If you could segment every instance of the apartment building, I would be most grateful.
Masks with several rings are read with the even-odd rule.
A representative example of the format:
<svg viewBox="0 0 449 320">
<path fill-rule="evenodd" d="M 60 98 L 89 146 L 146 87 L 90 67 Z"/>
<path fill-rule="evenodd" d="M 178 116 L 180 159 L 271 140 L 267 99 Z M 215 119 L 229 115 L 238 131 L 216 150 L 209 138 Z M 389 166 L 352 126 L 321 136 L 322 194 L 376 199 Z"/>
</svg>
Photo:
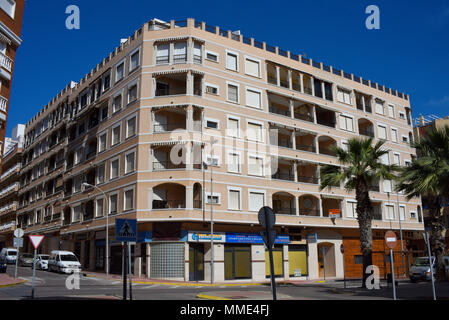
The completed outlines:
<svg viewBox="0 0 449 320">
<path fill-rule="evenodd" d="M 10 103 L 9 104 L 14 69 L 14 65 L 17 49 L 21 45 L 22 41 L 20 37 L 21 33 L 22 24 L 25 0 L 0 0 L 0 84 L 0 141 L 2 145 L 0 149 L 0 154 L 3 155 L 6 132 L 7 117 Z M 1 171 L 1 163 L 0 165 L 0 173 Z"/>
<path fill-rule="evenodd" d="M 12 131 L 12 138 L 6 138 L 9 144 L 5 144 L 5 152 L 2 159 L 3 169 L 0 179 L 0 247 L 13 247 L 13 233 L 16 228 L 16 211 L 18 207 L 18 194 L 19 186 L 20 170 L 22 163 L 22 156 L 24 133 L 25 126 L 19 123 Z"/>
<path fill-rule="evenodd" d="M 115 218 L 134 218 L 138 220 L 139 241 L 132 247 L 133 269 L 136 275 L 154 278 L 211 281 L 211 251 L 214 252 L 214 281 L 230 281 L 239 279 L 264 280 L 269 274 L 267 255 L 260 234 L 257 212 L 264 205 L 272 206 L 276 214 L 275 275 L 282 278 L 315 279 L 322 277 L 343 277 L 343 256 L 339 248 L 345 244 L 346 276 L 359 277 L 363 274 L 354 193 L 348 193 L 340 186 L 327 190 L 319 191 L 319 167 L 325 164 L 338 164 L 331 145 L 343 146 L 350 137 L 369 136 L 386 141 L 386 147 L 392 150 L 382 161 L 406 165 L 416 155 L 409 143 L 413 138 L 409 96 L 373 82 L 254 39 L 192 19 L 166 22 L 154 18 L 144 25 L 77 83 L 72 82 L 26 124 L 19 194 L 18 224 L 28 234 L 42 234 L 46 237 L 39 250 L 46 252 L 59 248 L 75 251 L 86 270 L 105 270 L 106 216 L 109 222 L 110 268 L 112 273 L 121 273 L 121 244 L 114 240 Z M 385 273 L 388 268 L 383 240 L 386 229 L 399 229 L 399 218 L 404 231 L 413 232 L 423 229 L 419 198 L 409 201 L 402 195 L 393 194 L 392 181 L 379 181 L 370 192 L 376 213 L 373 228 L 375 260 Z M 211 218 L 213 214 L 214 250 L 211 250 Z"/>
</svg>

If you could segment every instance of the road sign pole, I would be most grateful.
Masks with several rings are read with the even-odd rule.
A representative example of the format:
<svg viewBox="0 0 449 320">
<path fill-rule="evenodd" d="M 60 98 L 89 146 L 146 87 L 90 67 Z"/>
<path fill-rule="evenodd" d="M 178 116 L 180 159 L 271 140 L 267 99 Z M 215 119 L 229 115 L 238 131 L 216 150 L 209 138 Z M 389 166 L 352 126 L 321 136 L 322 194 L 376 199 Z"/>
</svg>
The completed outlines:
<svg viewBox="0 0 449 320">
<path fill-rule="evenodd" d="M 425 232 L 425 238 L 428 249 L 429 262 L 430 268 L 431 278 L 433 294 L 433 299 L 436 300 L 435 282 L 434 279 L 433 271 L 433 267 L 430 245 L 430 241 L 429 236 L 427 232 Z M 435 260 L 436 262 L 436 258 L 435 256 Z"/>
<path fill-rule="evenodd" d="M 125 241 L 123 246 L 122 244 L 123 254 L 123 263 L 122 268 L 123 268 L 122 272 L 123 276 L 123 300 L 127 300 L 127 244 Z"/>
<path fill-rule="evenodd" d="M 343 255 L 343 266 L 344 280 L 344 289 L 346 289 L 346 284 L 345 269 L 345 265 L 344 252 Z"/>
<path fill-rule="evenodd" d="M 34 288 L 35 278 L 36 262 L 37 249 L 34 250 L 33 268 L 32 285 L 32 289 L 31 298 L 34 299 Z"/>
<path fill-rule="evenodd" d="M 394 267 L 393 251 L 390 247 L 390 260 L 392 276 L 393 291 L 393 295 L 395 301 L 396 299 L 396 288 L 395 284 Z"/>
<path fill-rule="evenodd" d="M 19 241 L 17 239 L 17 245 L 16 249 L 17 247 L 17 252 L 15 266 L 15 278 L 17 278 L 18 263 L 19 253 L 20 248 L 19 245 Z"/>
<path fill-rule="evenodd" d="M 128 265 L 129 271 L 129 300 L 132 300 L 132 260 L 131 245 L 132 244 L 128 243 L 128 249 L 129 255 L 128 253 L 129 261 L 129 267 Z"/>
<path fill-rule="evenodd" d="M 270 269 L 271 279 L 272 288 L 273 296 L 273 300 L 277 300 L 276 287 L 274 271 L 274 264 L 272 252 L 272 248 L 274 244 L 271 241 L 271 232 L 272 232 L 271 228 L 267 222 L 266 225 L 266 234 L 268 242 L 269 248 Z M 269 211 L 265 209 L 265 221 L 269 221 Z"/>
</svg>

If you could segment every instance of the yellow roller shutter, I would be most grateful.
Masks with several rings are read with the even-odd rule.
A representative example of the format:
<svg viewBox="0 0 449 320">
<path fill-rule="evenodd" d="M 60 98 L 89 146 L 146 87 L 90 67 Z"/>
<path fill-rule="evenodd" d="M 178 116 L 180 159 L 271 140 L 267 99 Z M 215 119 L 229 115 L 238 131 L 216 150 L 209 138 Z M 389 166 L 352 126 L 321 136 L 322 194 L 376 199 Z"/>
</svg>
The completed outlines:
<svg viewBox="0 0 449 320">
<path fill-rule="evenodd" d="M 273 248 L 274 275 L 277 276 L 283 276 L 283 253 L 282 248 Z M 270 267 L 269 251 L 265 251 L 265 262 L 266 276 L 271 276 Z"/>
<path fill-rule="evenodd" d="M 307 256 L 306 251 L 292 250 L 290 251 L 289 252 L 289 275 L 292 276 L 294 275 L 294 271 L 297 269 L 301 269 L 301 274 L 305 276 L 308 272 L 307 267 Z"/>
</svg>

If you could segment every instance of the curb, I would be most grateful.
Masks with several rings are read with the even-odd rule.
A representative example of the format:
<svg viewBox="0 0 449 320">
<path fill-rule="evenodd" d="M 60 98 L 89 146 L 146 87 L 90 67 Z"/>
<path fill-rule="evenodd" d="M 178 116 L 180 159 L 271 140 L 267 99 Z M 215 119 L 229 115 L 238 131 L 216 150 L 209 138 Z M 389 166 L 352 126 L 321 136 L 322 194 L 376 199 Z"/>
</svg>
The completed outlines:
<svg viewBox="0 0 449 320">
<path fill-rule="evenodd" d="M 26 283 L 26 280 L 22 280 L 22 281 L 10 284 L 2 285 L 0 285 L 0 288 L 12 287 L 18 285 Z"/>
<path fill-rule="evenodd" d="M 220 297 L 212 296 L 203 294 L 199 294 L 195 297 L 202 299 L 213 300 L 231 300 L 233 299 Z"/>
</svg>

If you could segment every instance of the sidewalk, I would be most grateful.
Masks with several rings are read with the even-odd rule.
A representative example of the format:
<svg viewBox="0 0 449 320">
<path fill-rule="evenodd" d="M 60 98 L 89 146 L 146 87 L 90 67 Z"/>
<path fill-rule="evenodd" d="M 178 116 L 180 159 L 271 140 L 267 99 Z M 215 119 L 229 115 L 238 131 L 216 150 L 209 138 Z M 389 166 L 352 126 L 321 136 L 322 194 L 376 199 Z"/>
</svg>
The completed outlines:
<svg viewBox="0 0 449 320">
<path fill-rule="evenodd" d="M 197 298 L 209 300 L 273 300 L 273 296 L 271 292 L 249 291 L 214 291 L 211 296 L 211 293 L 201 293 L 196 296 Z M 279 300 L 297 300 L 292 297 L 288 295 L 284 294 L 280 294 L 278 293 L 276 297 L 278 301 Z"/>
<path fill-rule="evenodd" d="M 26 281 L 27 280 L 16 279 L 5 273 L 4 274 L 0 274 L 0 288 L 10 287 L 13 286 L 25 283 Z"/>
</svg>

